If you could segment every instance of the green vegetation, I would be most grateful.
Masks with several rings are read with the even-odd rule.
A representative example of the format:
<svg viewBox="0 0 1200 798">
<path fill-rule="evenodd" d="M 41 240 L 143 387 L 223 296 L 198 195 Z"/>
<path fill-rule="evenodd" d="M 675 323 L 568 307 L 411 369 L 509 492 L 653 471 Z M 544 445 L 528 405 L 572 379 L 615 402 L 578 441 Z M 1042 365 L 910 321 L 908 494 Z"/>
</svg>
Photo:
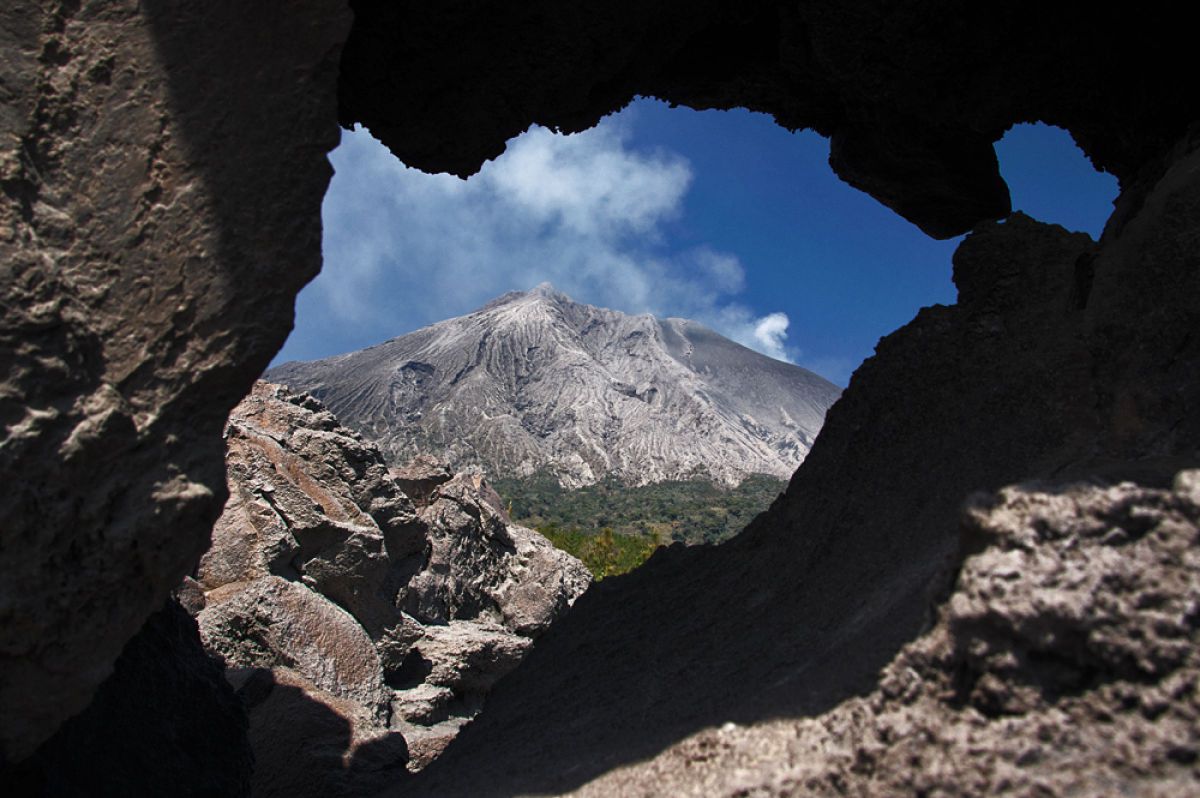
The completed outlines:
<svg viewBox="0 0 1200 798">
<path fill-rule="evenodd" d="M 660 545 L 674 541 L 690 544 L 720 542 L 738 534 L 756 515 L 766 509 L 785 487 L 784 481 L 766 475 L 754 475 L 732 489 L 706 481 L 674 481 L 629 488 L 612 479 L 572 491 L 561 487 L 553 476 L 540 474 L 524 479 L 500 479 L 492 483 L 509 508 L 515 522 L 538 530 L 560 548 L 583 560 L 597 578 L 623 573 L 641 564 Z"/>
<path fill-rule="evenodd" d="M 611 528 L 604 528 L 598 533 L 588 533 L 577 529 L 562 529 L 552 522 L 537 527 L 538 531 L 557 547 L 581 560 L 597 580 L 631 571 L 646 561 L 660 544 L 659 540 L 637 535 L 615 534 Z"/>
</svg>

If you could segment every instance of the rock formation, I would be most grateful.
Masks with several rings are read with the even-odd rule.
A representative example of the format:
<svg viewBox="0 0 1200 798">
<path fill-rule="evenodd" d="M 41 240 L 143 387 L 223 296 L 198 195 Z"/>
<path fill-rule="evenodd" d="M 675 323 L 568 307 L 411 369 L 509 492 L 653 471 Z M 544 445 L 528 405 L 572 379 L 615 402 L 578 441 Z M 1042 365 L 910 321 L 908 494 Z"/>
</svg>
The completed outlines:
<svg viewBox="0 0 1200 798">
<path fill-rule="evenodd" d="M 583 566 L 530 530 L 512 525 L 491 503 L 486 483 L 476 475 L 452 475 L 423 460 L 404 473 L 442 476 L 428 481 L 415 507 L 374 446 L 343 426 L 315 398 L 259 382 L 232 414 L 227 429 L 230 500 L 214 528 L 214 544 L 182 591 L 196 613 L 205 647 L 222 658 L 250 709 L 251 745 L 274 752 L 292 713 L 311 720 L 319 737 L 330 721 L 333 737 L 352 758 L 361 749 L 391 751 L 382 761 L 357 765 L 354 773 L 327 773 L 319 757 L 306 759 L 307 744 L 286 756 L 270 754 L 255 766 L 254 794 L 279 793 L 292 781 L 274 768 L 300 769 L 309 785 L 302 794 L 359 792 L 407 761 L 415 769 L 434 757 L 481 705 L 483 695 L 521 660 L 533 638 L 563 614 L 591 580 Z"/>
<path fill-rule="evenodd" d="M 960 503 L 971 493 L 1031 479 L 1120 478 L 1153 487 L 1198 458 L 1196 121 L 1200 119 L 1190 28 L 1178 23 L 1178 4 L 1148 2 L 1131 9 L 1019 2 L 967 6 L 936 0 L 760 3 L 696 0 L 428 4 L 353 0 L 354 27 L 341 0 L 186 4 L 147 0 L 13 0 L 0 7 L 0 403 L 5 429 L 0 474 L 0 763 L 7 786 L 16 759 L 53 764 L 76 752 L 66 720 L 91 703 L 101 729 L 122 728 L 130 705 L 105 698 L 126 683 L 114 663 L 141 638 L 165 642 L 139 649 L 167 672 L 190 659 L 187 635 L 160 635 L 152 618 L 202 552 L 224 496 L 222 424 L 286 336 L 294 295 L 319 265 L 319 208 L 337 121 L 363 122 L 409 164 L 467 174 L 533 121 L 577 131 L 640 93 L 695 107 L 747 107 L 829 135 L 837 173 L 939 237 L 979 227 L 958 256 L 959 306 L 925 311 L 855 376 L 785 497 L 741 539 L 717 550 L 664 551 L 644 570 L 590 592 L 489 698 L 488 711 L 424 777 L 445 796 L 477 778 L 495 795 L 518 787 L 571 790 L 611 768 L 656 755 L 699 729 L 778 718 L 822 715 L 851 693 L 875 690 L 878 671 L 923 629 L 932 596 L 951 582 Z M 1009 205 L 990 145 L 1012 124 L 1035 119 L 1066 127 L 1095 164 L 1119 176 L 1123 195 L 1098 246 L 1006 214 Z M 299 729 L 311 682 L 278 670 L 241 686 L 255 726 L 277 717 L 280 762 Z M 158 769 L 133 767 L 145 795 L 212 777 L 208 758 L 179 763 L 170 784 Z M 313 712 L 312 727 L 326 730 L 328 773 L 341 772 L 352 725 L 345 714 Z M 217 691 L 206 698 L 212 733 L 237 729 L 238 713 Z M 356 748 L 349 764 L 383 771 L 395 751 L 384 743 Z M 1155 762 L 1139 790 L 1172 789 L 1176 772 Z M 163 734 L 123 755 L 152 762 L 172 744 Z M 1078 761 L 1100 773 L 1115 749 L 1102 742 Z M 1134 704 L 1151 707 L 1155 685 L 1134 684 Z M 243 772 L 242 746 L 224 752 L 229 774 Z M 178 681 L 169 692 L 198 696 Z"/>
<path fill-rule="evenodd" d="M 565 487 L 587 486 L 608 475 L 634 485 L 704 476 L 732 486 L 755 472 L 787 479 L 806 456 L 839 389 L 816 374 L 747 349 L 692 321 L 630 315 L 574 302 L 546 283 L 530 291 L 508 293 L 467 316 L 447 320 L 363 350 L 318 361 L 288 363 L 272 369 L 266 377 L 315 394 L 345 422 L 377 442 L 391 462 L 404 462 L 425 451 L 457 467 L 479 466 L 492 476 L 519 477 L 545 471 L 554 474 Z"/>
<path fill-rule="evenodd" d="M 617 770 L 571 794 L 582 796 L 902 796 L 1179 796 L 1195 794 L 1200 786 L 1200 540 L 1200 470 L 1179 473 L 1172 490 L 1145 489 L 1128 482 L 1117 485 L 1018 486 L 975 498 L 962 520 L 966 545 L 981 552 L 967 559 L 934 627 L 901 651 L 882 673 L 876 690 L 811 720 L 770 722 L 747 728 L 734 724 L 692 736 L 650 763 Z"/>
<path fill-rule="evenodd" d="M 324 154 L 336 144 L 336 64 L 351 18 L 343 4 L 317 0 L 196 8 L 166 2 L 15 0 L 0 8 L 0 292 L 0 414 L 4 428 L 0 465 L 0 762 L 26 757 L 67 718 L 83 710 L 125 646 L 202 555 L 225 496 L 221 433 L 226 417 L 282 344 L 291 323 L 294 295 L 320 269 L 320 201 L 331 171 Z"/>
<path fill-rule="evenodd" d="M 696 109 L 740 107 L 771 114 L 786 129 L 812 128 L 831 139 L 831 165 L 842 179 L 868 193 L 936 237 L 964 234 L 981 220 L 1004 217 L 1011 207 L 991 144 L 1014 122 L 1039 120 L 1068 129 L 1096 165 L 1131 185 L 1200 117 L 1200 101 L 1188 80 L 1190 36 L 1174 24 L 1173 6 L 1157 2 L 1138 6 L 1137 13 L 1020 1 L 965 9 L 949 0 L 761 2 L 751 8 L 732 0 L 661 0 L 651 3 L 586 0 L 565 6 L 544 0 L 512 8 L 471 0 L 440 16 L 415 3 L 354 0 L 355 24 L 347 41 L 339 83 L 339 115 L 343 124 L 362 122 L 405 163 L 425 170 L 470 175 L 532 123 L 566 131 L 584 130 L 637 95 L 657 97 Z"/>
<path fill-rule="evenodd" d="M 223 676 L 221 662 L 204 651 L 194 619 L 171 598 L 126 645 L 115 664 L 113 675 L 104 682 L 88 709 L 70 719 L 37 753 L 2 775 L 5 796 L 91 796 L 117 798 L 146 794 L 147 785 L 170 785 L 169 793 L 187 798 L 249 797 L 256 754 L 252 753 L 246 734 L 248 725 L 245 708 Z"/>
</svg>

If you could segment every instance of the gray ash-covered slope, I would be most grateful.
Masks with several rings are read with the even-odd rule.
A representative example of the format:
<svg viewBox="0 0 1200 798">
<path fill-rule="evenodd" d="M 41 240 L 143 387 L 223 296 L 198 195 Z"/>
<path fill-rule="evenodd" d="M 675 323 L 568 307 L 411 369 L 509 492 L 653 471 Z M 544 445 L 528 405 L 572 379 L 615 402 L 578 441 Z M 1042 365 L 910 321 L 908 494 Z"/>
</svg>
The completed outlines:
<svg viewBox="0 0 1200 798">
<path fill-rule="evenodd" d="M 730 485 L 755 472 L 787 478 L 805 457 L 840 389 L 812 372 L 756 353 L 692 321 L 622 313 L 575 302 L 545 283 L 530 291 L 508 293 L 468 315 L 447 320 L 357 352 L 318 361 L 286 363 L 268 372 L 267 378 L 316 395 L 346 423 L 377 442 L 390 461 L 400 464 L 425 451 L 458 468 L 477 464 L 492 474 L 517 477 L 548 470 L 568 488 L 591 484 L 609 474 L 630 485 L 704 476 Z"/>
</svg>

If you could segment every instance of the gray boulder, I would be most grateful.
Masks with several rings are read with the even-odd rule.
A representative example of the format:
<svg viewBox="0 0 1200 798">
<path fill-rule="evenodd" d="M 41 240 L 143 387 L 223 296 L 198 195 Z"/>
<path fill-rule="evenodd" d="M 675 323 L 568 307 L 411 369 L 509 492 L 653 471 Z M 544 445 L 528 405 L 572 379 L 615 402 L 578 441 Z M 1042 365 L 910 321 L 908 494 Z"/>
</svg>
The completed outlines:
<svg viewBox="0 0 1200 798">
<path fill-rule="evenodd" d="M 590 574 L 578 560 L 559 550 L 537 532 L 512 524 L 495 501 L 487 501 L 487 484 L 479 474 L 460 474 L 437 488 L 419 514 L 429 530 L 430 552 L 427 566 L 408 583 L 405 610 L 423 622 L 441 624 L 455 618 L 487 617 L 520 634 L 532 635 L 543 631 L 590 584 Z"/>
<path fill-rule="evenodd" d="M 214 530 L 214 544 L 201 560 L 197 580 L 207 589 L 273 574 L 299 580 L 344 607 L 375 637 L 400 620 L 395 598 L 407 572 L 417 569 L 423 558 L 426 537 L 410 502 L 392 478 L 374 447 L 343 427 L 315 400 L 261 382 L 233 412 L 227 430 L 227 467 L 231 498 Z"/>
<path fill-rule="evenodd" d="M 384 684 L 379 657 L 368 635 L 349 613 L 303 585 L 274 576 L 267 576 L 243 586 L 231 585 L 208 594 L 208 604 L 198 617 L 202 638 L 207 649 L 220 654 L 230 666 L 269 668 L 285 665 L 322 690 L 359 705 L 374 714 L 383 715 L 391 697 Z"/>
<path fill-rule="evenodd" d="M 452 621 L 444 626 L 431 626 L 426 628 L 425 636 L 414 645 L 414 652 L 428 664 L 429 672 L 425 680 L 426 684 L 449 688 L 459 694 L 485 692 L 519 663 L 531 645 L 529 638 L 511 632 L 498 625 L 479 621 Z"/>
</svg>

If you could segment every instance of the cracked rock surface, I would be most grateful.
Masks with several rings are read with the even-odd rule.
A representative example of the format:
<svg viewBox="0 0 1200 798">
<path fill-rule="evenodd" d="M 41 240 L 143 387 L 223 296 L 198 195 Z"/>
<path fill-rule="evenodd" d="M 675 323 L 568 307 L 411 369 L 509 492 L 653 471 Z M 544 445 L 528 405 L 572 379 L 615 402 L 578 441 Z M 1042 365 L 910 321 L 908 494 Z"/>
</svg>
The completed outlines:
<svg viewBox="0 0 1200 798">
<path fill-rule="evenodd" d="M 255 791 L 279 795 L 286 784 L 303 790 L 288 795 L 354 794 L 430 762 L 477 711 L 494 683 L 518 665 L 534 637 L 547 629 L 591 583 L 585 567 L 532 531 L 511 524 L 480 475 L 458 474 L 411 483 L 425 485 L 418 508 L 405 493 L 375 446 L 343 426 L 316 399 L 261 381 L 232 414 L 227 429 L 230 502 L 216 525 L 213 546 L 180 592 L 195 609 L 205 647 L 225 658 L 231 679 L 250 708 L 251 745 L 264 753 L 255 772 Z M 284 756 L 279 740 L 297 738 L 300 727 L 326 742 Z M 341 747 L 349 772 L 329 767 L 329 749 Z M 424 462 L 402 473 L 442 472 Z M 307 778 L 272 770 L 294 766 Z"/>
<path fill-rule="evenodd" d="M 350 18 L 345 6 L 324 0 L 196 7 L 129 0 L 13 0 L 0 7 L 0 418 L 4 430 L 0 458 L 0 762 L 26 757 L 66 719 L 84 709 L 124 648 L 203 552 L 225 497 L 220 434 L 226 417 L 283 342 L 291 323 L 294 295 L 320 269 L 320 201 L 331 172 L 324 154 L 336 145 L 336 67 Z"/>
<path fill-rule="evenodd" d="M 1103 797 L 1115 795 L 1184 796 L 1200 789 L 1200 470 L 1179 473 L 1172 490 L 1153 490 L 1126 483 L 1105 487 L 1085 484 L 1016 486 L 973 499 L 962 526 L 969 546 L 984 548 L 964 562 L 954 593 L 942 607 L 934 627 L 903 649 L 883 671 L 877 689 L 812 719 L 743 727 L 733 724 L 691 737 L 651 763 L 614 771 L 571 794 L 582 796 L 849 796 L 872 798 L 897 795 Z"/>
</svg>

